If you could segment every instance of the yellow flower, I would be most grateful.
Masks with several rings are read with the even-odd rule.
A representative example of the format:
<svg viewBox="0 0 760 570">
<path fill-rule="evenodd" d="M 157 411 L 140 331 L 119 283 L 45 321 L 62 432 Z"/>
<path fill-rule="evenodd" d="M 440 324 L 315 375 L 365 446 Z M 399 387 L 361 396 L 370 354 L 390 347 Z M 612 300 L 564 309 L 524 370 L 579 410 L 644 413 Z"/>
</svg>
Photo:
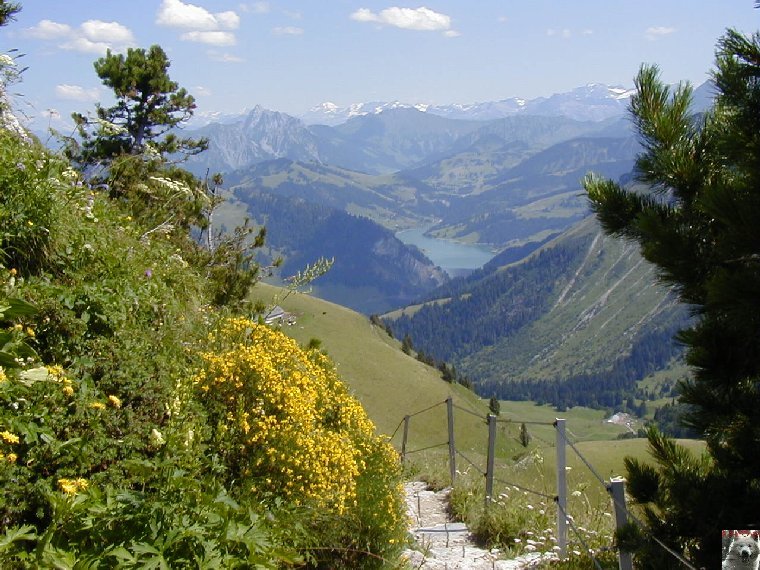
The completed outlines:
<svg viewBox="0 0 760 570">
<path fill-rule="evenodd" d="M 329 358 L 319 352 L 304 350 L 292 339 L 277 331 L 243 318 L 233 318 L 223 322 L 219 329 L 209 335 L 209 352 L 203 353 L 204 367 L 192 380 L 193 384 L 227 409 L 217 432 L 244 454 L 243 474 L 258 478 L 257 487 L 287 498 L 295 504 L 312 503 L 340 514 L 356 503 L 359 477 L 367 470 L 364 455 L 388 448 L 387 453 L 380 453 L 383 469 L 391 473 L 397 468 L 398 458 L 387 442 L 375 436 L 374 426 L 357 400 L 350 395 Z M 395 505 L 400 500 L 393 489 L 388 489 L 390 505 Z"/>
<path fill-rule="evenodd" d="M 47 366 L 48 374 L 56 378 L 57 379 L 63 377 L 64 373 L 64 371 L 62 367 L 58 365 L 49 365 L 51 366 Z"/>
<path fill-rule="evenodd" d="M 31 327 L 27 327 L 26 329 L 26 333 L 29 337 L 33 338 L 36 336 L 34 331 Z"/>
<path fill-rule="evenodd" d="M 18 436 L 6 430 L 7 431 L 0 432 L 0 438 L 2 438 L 5 442 L 13 444 L 19 443 L 20 440 Z"/>
<path fill-rule="evenodd" d="M 120 408 L 122 404 L 120 399 L 117 396 L 113 395 L 109 395 L 108 398 L 109 404 L 113 406 L 115 408 Z"/>
<path fill-rule="evenodd" d="M 10 463 L 14 463 L 16 462 L 18 457 L 17 454 L 13 453 L 9 453 L 6 457 L 6 460 Z"/>
<path fill-rule="evenodd" d="M 66 384 L 62 389 L 63 393 L 68 396 L 72 396 L 74 393 L 74 389 L 70 384 Z"/>
<path fill-rule="evenodd" d="M 89 408 L 100 410 L 105 409 L 105 404 L 101 402 L 96 401 L 89 404 Z"/>
<path fill-rule="evenodd" d="M 7 376 L 3 367 L 0 367 L 0 383 L 7 381 Z"/>
<path fill-rule="evenodd" d="M 58 485 L 61 491 L 68 495 L 74 495 L 81 491 L 88 489 L 88 481 L 83 478 L 72 479 L 62 478 L 58 480 Z"/>
</svg>

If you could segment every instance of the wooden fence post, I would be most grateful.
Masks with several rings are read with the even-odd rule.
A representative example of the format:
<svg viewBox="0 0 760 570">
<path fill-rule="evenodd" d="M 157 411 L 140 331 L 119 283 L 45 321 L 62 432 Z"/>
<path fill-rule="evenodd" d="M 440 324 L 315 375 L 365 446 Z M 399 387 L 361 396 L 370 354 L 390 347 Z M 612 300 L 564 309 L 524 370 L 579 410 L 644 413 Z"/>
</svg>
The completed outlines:
<svg viewBox="0 0 760 570">
<path fill-rule="evenodd" d="M 555 423 L 556 437 L 556 458 L 557 480 L 557 501 L 558 505 L 557 520 L 557 538 L 559 550 L 558 555 L 560 559 L 565 559 L 567 552 L 567 522 L 566 518 L 567 508 L 566 465 L 565 419 L 556 419 Z"/>
<path fill-rule="evenodd" d="M 486 482 L 485 503 L 485 507 L 488 508 L 493 496 L 494 467 L 495 457 L 495 450 L 497 419 L 495 415 L 491 414 L 487 415 L 488 427 L 488 452 L 487 459 Z"/>
<path fill-rule="evenodd" d="M 403 437 L 402 441 L 401 454 L 401 459 L 402 463 L 405 462 L 406 448 L 408 437 L 409 424 L 410 420 L 410 416 L 406 415 L 403 419 L 404 423 Z"/>
<path fill-rule="evenodd" d="M 609 490 L 612 496 L 615 514 L 616 529 L 619 529 L 628 523 L 628 518 L 625 500 L 625 478 L 614 478 L 610 480 Z M 633 570 L 631 553 L 618 549 L 619 570 Z"/>
<path fill-rule="evenodd" d="M 453 403 L 453 398 L 450 396 L 446 401 L 447 408 L 448 426 L 449 461 L 451 484 L 453 486 L 455 482 L 456 474 L 456 450 L 454 436 L 454 426 Z"/>
</svg>

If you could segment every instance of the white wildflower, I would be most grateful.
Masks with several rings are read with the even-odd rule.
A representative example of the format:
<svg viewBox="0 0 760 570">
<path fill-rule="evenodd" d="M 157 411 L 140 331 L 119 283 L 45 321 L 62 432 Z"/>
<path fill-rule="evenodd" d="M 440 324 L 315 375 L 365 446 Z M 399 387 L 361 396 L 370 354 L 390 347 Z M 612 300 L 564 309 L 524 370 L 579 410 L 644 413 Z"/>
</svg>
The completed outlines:
<svg viewBox="0 0 760 570">
<path fill-rule="evenodd" d="M 153 428 L 150 434 L 149 438 L 150 444 L 156 447 L 159 447 L 165 444 L 167 442 L 161 432 L 154 428 Z"/>
</svg>

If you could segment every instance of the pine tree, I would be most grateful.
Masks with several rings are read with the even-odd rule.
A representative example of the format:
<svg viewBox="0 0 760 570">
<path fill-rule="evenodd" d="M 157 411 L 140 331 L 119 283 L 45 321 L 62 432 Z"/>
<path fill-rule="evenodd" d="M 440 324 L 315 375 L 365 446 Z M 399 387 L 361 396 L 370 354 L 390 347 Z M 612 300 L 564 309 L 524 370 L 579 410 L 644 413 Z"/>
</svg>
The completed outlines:
<svg viewBox="0 0 760 570">
<path fill-rule="evenodd" d="M 408 355 L 412 353 L 413 349 L 413 345 L 411 337 L 407 333 L 403 338 L 401 348 L 404 353 Z"/>
<path fill-rule="evenodd" d="M 70 157 L 85 165 L 109 160 L 123 154 L 132 155 L 143 153 L 149 143 L 151 153 L 162 156 L 175 154 L 187 156 L 199 153 L 207 148 L 209 142 L 205 139 L 180 138 L 170 131 L 191 118 L 196 107 L 194 97 L 169 78 L 168 71 L 171 63 L 161 46 L 153 45 L 149 49 L 131 48 L 127 50 L 127 55 L 115 54 L 108 50 L 106 56 L 94 62 L 95 71 L 104 85 L 112 89 L 117 103 L 110 107 L 96 106 L 96 119 L 92 120 L 77 112 L 73 116 L 83 143 L 80 147 L 70 140 L 68 150 Z"/>
<path fill-rule="evenodd" d="M 520 442 L 523 447 L 528 447 L 532 439 L 532 437 L 529 432 L 525 423 L 523 422 L 520 427 L 519 438 Z"/>
<path fill-rule="evenodd" d="M 492 396 L 489 401 L 489 410 L 493 415 L 498 416 L 500 415 L 500 402 L 496 396 Z"/>
<path fill-rule="evenodd" d="M 21 9 L 21 4 L 17 2 L 11 2 L 4 0 L 0 0 L 0 26 L 6 26 L 10 21 L 15 20 L 15 16 Z"/>
<path fill-rule="evenodd" d="M 760 111 L 760 34 L 746 37 L 731 29 L 719 41 L 713 78 L 717 94 L 713 109 L 699 117 L 691 115 L 692 88 L 684 83 L 672 90 L 660 80 L 657 66 L 642 66 L 636 81 L 637 94 L 631 99 L 631 111 L 644 151 L 636 160 L 636 178 L 647 190 L 622 187 L 611 181 L 589 176 L 584 182 L 592 207 L 605 231 L 639 243 L 644 257 L 655 265 L 663 282 L 673 285 L 683 302 L 691 306 L 697 318 L 695 324 L 678 335 L 687 348 L 687 361 L 694 371 L 690 379 L 679 384 L 680 402 L 688 406 L 685 422 L 705 438 L 709 455 L 698 459 L 653 429 L 648 432 L 650 447 L 660 469 L 627 458 L 629 487 L 636 501 L 647 504 L 645 511 L 652 532 L 689 555 L 697 565 L 712 567 L 720 557 L 720 531 L 725 528 L 750 528 L 760 520 L 760 349 Z M 648 568 L 665 568 L 674 561 L 644 540 L 639 562 Z"/>
</svg>

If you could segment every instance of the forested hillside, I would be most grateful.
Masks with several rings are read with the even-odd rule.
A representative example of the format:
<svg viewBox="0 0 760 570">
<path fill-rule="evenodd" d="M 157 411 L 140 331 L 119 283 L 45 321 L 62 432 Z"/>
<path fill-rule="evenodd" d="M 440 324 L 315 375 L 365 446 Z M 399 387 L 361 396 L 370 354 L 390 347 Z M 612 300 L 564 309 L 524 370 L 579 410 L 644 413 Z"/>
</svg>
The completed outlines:
<svg viewBox="0 0 760 570">
<path fill-rule="evenodd" d="M 245 213 L 255 222 L 266 227 L 269 246 L 258 257 L 263 264 L 268 264 L 281 255 L 284 261 L 277 271 L 276 276 L 288 277 L 321 258 L 334 259 L 331 270 L 314 282 L 314 290 L 321 297 L 347 306 L 366 314 L 379 313 L 404 304 L 449 280 L 448 276 L 415 248 L 404 244 L 390 231 L 366 218 L 350 215 L 343 211 L 297 198 L 262 192 L 239 191 L 234 194 L 236 203 L 244 205 Z"/>
<path fill-rule="evenodd" d="M 453 362 L 461 372 L 473 379 L 479 392 L 507 398 L 539 400 L 561 406 L 578 405 L 614 406 L 635 391 L 636 382 L 654 371 L 662 369 L 681 353 L 672 337 L 688 316 L 667 290 L 655 284 L 654 272 L 629 244 L 602 236 L 595 221 L 589 219 L 519 263 L 500 267 L 497 260 L 467 278 L 456 279 L 432 293 L 422 305 L 388 315 L 388 321 L 399 339 L 409 334 L 415 347 L 436 358 Z"/>
</svg>

